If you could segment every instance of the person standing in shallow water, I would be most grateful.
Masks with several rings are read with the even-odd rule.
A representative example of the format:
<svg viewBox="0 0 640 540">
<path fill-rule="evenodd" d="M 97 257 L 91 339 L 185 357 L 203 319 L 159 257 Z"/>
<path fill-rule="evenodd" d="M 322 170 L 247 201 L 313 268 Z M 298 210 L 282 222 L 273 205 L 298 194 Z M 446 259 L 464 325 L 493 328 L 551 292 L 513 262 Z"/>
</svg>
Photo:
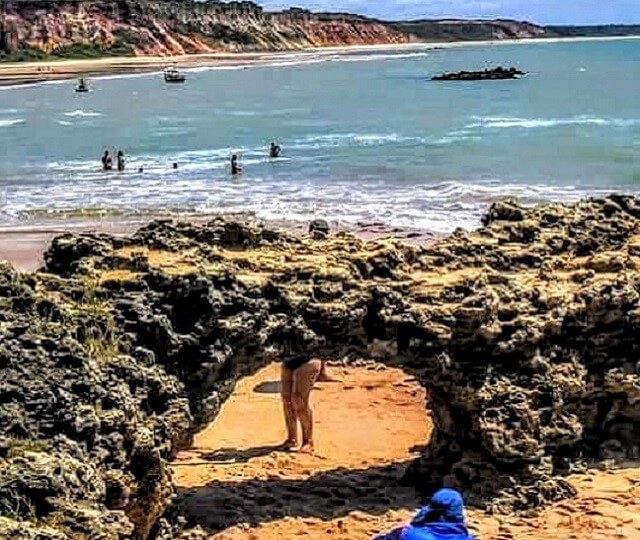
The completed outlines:
<svg viewBox="0 0 640 540">
<path fill-rule="evenodd" d="M 121 172 L 124 171 L 125 167 L 125 161 L 124 152 L 120 149 L 117 153 L 117 170 Z"/>
<path fill-rule="evenodd" d="M 299 442 L 298 435 L 298 423 L 300 423 L 302 438 L 299 453 L 314 453 L 313 430 L 313 413 L 310 403 L 311 392 L 316 381 L 329 382 L 335 381 L 326 373 L 326 362 L 316 359 L 308 359 L 304 357 L 295 357 L 281 363 L 281 394 L 285 421 L 287 432 L 287 438 L 284 444 L 285 449 L 291 450 L 297 447 Z"/>
<path fill-rule="evenodd" d="M 241 174 L 242 170 L 242 166 L 238 163 L 238 158 L 236 154 L 233 154 L 231 158 L 231 174 L 234 176 Z"/>
<path fill-rule="evenodd" d="M 112 159 L 108 150 L 105 150 L 101 159 L 102 163 L 103 170 L 106 171 L 112 170 Z"/>
</svg>

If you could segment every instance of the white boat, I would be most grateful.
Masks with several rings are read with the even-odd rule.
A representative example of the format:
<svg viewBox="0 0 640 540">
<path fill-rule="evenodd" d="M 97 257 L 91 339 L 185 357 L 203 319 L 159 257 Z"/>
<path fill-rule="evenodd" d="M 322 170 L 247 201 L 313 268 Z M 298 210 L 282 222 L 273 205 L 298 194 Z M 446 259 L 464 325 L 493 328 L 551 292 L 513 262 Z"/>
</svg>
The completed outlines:
<svg viewBox="0 0 640 540">
<path fill-rule="evenodd" d="M 168 67 L 164 69 L 164 78 L 165 82 L 170 83 L 182 83 L 186 81 L 186 76 L 175 67 Z"/>
</svg>

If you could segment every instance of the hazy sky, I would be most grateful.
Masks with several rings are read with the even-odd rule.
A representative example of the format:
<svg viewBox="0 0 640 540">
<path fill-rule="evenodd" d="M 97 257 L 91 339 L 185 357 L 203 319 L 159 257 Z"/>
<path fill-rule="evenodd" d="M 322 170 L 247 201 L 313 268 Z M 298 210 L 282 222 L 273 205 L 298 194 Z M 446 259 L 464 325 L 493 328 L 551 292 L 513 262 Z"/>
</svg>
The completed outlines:
<svg viewBox="0 0 640 540">
<path fill-rule="evenodd" d="M 341 11 L 353 12 L 385 19 L 459 17 L 473 17 L 490 18 L 501 17 L 532 21 L 547 24 L 557 24 L 640 23 L 640 0 L 289 0 L 257 0 L 268 9 L 287 7 L 293 5 L 314 10 Z"/>
</svg>

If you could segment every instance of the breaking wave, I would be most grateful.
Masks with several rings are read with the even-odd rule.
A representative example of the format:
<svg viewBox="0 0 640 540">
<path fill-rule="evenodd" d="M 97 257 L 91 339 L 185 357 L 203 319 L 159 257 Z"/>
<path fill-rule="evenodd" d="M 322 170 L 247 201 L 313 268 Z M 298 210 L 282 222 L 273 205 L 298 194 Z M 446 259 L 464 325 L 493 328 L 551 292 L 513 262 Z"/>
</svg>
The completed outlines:
<svg viewBox="0 0 640 540">
<path fill-rule="evenodd" d="M 23 124 L 27 121 L 24 119 L 0 119 L 0 127 L 9 127 L 17 125 Z"/>
<path fill-rule="evenodd" d="M 102 113 L 90 111 L 84 111 L 79 109 L 71 112 L 64 113 L 64 116 L 75 118 L 73 117 L 82 117 L 80 118 L 89 117 L 98 117 L 102 116 Z"/>
<path fill-rule="evenodd" d="M 626 127 L 630 127 L 640 125 L 640 120 L 632 119 L 603 118 L 586 116 L 571 117 L 573 118 L 547 119 L 541 118 L 537 119 L 533 119 L 506 117 L 474 117 L 475 121 L 465 127 L 470 128 L 522 128 L 526 129 L 547 128 L 551 128 L 561 126 L 575 126 L 580 125 Z"/>
</svg>

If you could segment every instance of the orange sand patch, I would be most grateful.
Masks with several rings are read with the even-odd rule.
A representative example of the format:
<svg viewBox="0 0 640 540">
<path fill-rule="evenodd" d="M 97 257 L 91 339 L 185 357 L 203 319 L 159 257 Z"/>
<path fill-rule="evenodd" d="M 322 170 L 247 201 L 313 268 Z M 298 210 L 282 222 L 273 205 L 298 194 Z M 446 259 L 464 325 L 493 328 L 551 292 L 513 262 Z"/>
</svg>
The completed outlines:
<svg viewBox="0 0 640 540">
<path fill-rule="evenodd" d="M 192 486 L 212 480 L 228 480 L 240 482 L 247 478 L 265 478 L 272 474 L 288 478 L 301 478 L 342 467 L 361 469 L 407 460 L 417 455 L 410 447 L 424 444 L 432 429 L 425 407 L 425 391 L 420 385 L 400 370 L 357 368 L 331 368 L 330 372 L 339 382 L 317 383 L 313 395 L 316 454 L 312 456 L 283 452 L 272 452 L 267 449 L 284 442 L 285 434 L 279 391 L 280 365 L 272 364 L 255 375 L 242 380 L 214 422 L 196 436 L 193 448 L 177 457 L 174 478 L 178 486 Z M 265 447 L 264 455 L 244 460 L 242 455 L 255 453 L 256 447 Z"/>
<path fill-rule="evenodd" d="M 251 377 L 242 380 L 214 423 L 198 434 L 192 449 L 179 455 L 173 465 L 174 479 L 191 519 L 212 531 L 211 540 L 369 540 L 374 535 L 407 522 L 420 502 L 412 488 L 399 487 L 397 481 L 417 451 L 430 437 L 431 423 L 425 408 L 425 392 L 415 381 L 399 370 L 363 367 L 331 368 L 331 374 L 341 382 L 318 384 L 313 396 L 315 415 L 317 456 L 308 456 L 277 451 L 272 448 L 285 438 L 278 390 L 279 366 L 275 363 Z M 479 540 L 640 540 L 640 468 L 608 472 L 594 471 L 570 479 L 578 489 L 578 496 L 544 509 L 536 517 L 494 516 L 473 509 L 467 512 L 472 530 Z"/>
</svg>

